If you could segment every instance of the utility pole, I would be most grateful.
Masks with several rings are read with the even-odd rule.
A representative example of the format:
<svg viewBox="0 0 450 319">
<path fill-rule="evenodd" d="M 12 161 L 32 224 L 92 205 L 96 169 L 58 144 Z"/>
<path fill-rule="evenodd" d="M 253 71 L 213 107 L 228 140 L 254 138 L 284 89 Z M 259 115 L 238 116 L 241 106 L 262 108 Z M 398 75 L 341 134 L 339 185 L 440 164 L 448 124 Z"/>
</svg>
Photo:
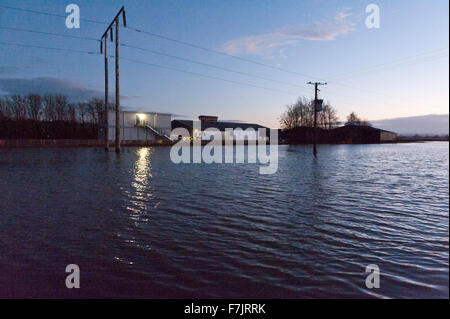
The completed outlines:
<svg viewBox="0 0 450 319">
<path fill-rule="evenodd" d="M 107 66 L 107 42 L 108 32 L 110 32 L 110 37 L 112 42 L 114 40 L 113 31 L 113 25 L 115 25 L 115 74 L 116 72 L 115 109 L 116 114 L 115 119 L 115 149 L 116 153 L 120 153 L 120 92 L 119 69 L 119 23 L 120 13 L 123 17 L 123 23 L 126 28 L 126 17 L 124 7 L 122 6 L 118 13 L 105 31 L 101 38 L 101 44 L 104 38 L 105 42 L 105 104 L 106 114 L 108 113 L 108 79 Z M 108 135 L 106 138 L 107 142 L 105 143 L 108 144 Z M 106 120 L 108 120 L 108 116 L 106 115 Z M 102 52 L 102 46 L 101 49 Z"/>
<path fill-rule="evenodd" d="M 328 83 L 314 82 L 309 82 L 306 84 L 314 85 L 315 89 L 314 109 L 314 130 L 313 153 L 315 158 L 317 155 L 317 135 L 318 137 L 317 130 L 317 115 L 318 109 L 317 111 L 318 101 L 318 90 L 319 92 L 318 86 L 321 85 L 325 85 Z"/>
<path fill-rule="evenodd" d="M 108 103 L 109 105 L 108 96 L 109 94 L 108 89 L 109 91 L 108 82 L 108 61 L 107 44 L 108 40 L 107 37 L 107 33 L 104 38 L 104 50 L 105 72 L 105 118 L 104 116 L 105 123 L 105 127 L 104 131 L 105 135 L 105 152 L 109 152 L 109 112 Z M 101 51 L 103 51 L 103 38 L 101 41 Z"/>
<path fill-rule="evenodd" d="M 115 42 L 115 76 L 116 74 L 115 85 L 116 89 L 115 90 L 116 114 L 115 139 L 115 149 L 116 153 L 120 153 L 120 93 L 119 70 L 119 29 L 118 18 L 116 18 L 115 27 L 115 33 L 116 37 Z"/>
</svg>

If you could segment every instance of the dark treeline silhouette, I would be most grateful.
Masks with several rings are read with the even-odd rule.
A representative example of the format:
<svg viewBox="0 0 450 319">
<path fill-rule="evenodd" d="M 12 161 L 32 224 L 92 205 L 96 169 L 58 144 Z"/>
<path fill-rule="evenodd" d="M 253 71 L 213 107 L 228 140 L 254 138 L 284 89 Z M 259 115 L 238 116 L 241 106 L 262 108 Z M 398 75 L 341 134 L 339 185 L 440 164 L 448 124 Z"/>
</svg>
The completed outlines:
<svg viewBox="0 0 450 319">
<path fill-rule="evenodd" d="M 98 138 L 98 131 L 99 123 L 104 115 L 104 100 L 95 98 L 87 102 L 70 103 L 65 95 L 46 95 L 42 96 L 35 94 L 29 94 L 27 95 L 14 95 L 0 98 L 0 138 L 7 139 L 94 139 Z"/>
<path fill-rule="evenodd" d="M 354 112 L 347 116 L 347 120 L 344 126 L 341 126 L 337 115 L 337 111 L 328 103 L 323 103 L 322 110 L 317 113 L 317 137 L 319 143 L 342 143 L 350 141 L 353 143 L 372 143 L 380 140 L 380 130 L 374 129 L 369 121 L 362 119 Z M 314 100 L 309 100 L 301 96 L 295 104 L 287 105 L 285 111 L 280 118 L 280 123 L 282 128 L 281 135 L 281 139 L 285 142 L 291 144 L 310 144 L 314 142 Z"/>
</svg>

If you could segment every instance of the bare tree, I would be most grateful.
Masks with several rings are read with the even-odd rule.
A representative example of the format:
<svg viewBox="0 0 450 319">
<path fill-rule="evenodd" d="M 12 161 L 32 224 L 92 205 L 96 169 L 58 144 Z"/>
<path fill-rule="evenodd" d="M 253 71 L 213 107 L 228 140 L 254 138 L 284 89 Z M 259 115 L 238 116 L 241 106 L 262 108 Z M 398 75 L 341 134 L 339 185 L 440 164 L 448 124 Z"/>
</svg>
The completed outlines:
<svg viewBox="0 0 450 319">
<path fill-rule="evenodd" d="M 76 122 L 77 121 L 77 117 L 76 106 L 73 104 L 71 103 L 67 105 L 67 119 L 72 122 Z"/>
<path fill-rule="evenodd" d="M 54 121 L 57 119 L 56 110 L 56 106 L 55 97 L 48 94 L 43 97 L 43 106 L 45 119 L 48 121 Z"/>
<path fill-rule="evenodd" d="M 324 103 L 323 107 L 321 112 L 319 112 L 319 126 L 324 127 L 322 128 L 330 129 L 334 127 L 338 121 L 337 111 L 328 103 Z"/>
<path fill-rule="evenodd" d="M 67 97 L 63 95 L 56 95 L 55 98 L 55 108 L 56 116 L 57 120 L 61 121 L 68 120 L 68 116 L 67 107 L 68 106 Z"/>
<path fill-rule="evenodd" d="M 23 97 L 19 95 L 12 95 L 11 98 L 11 109 L 13 117 L 16 120 L 21 120 L 26 119 L 26 99 Z"/>
<path fill-rule="evenodd" d="M 299 122 L 299 126 L 304 126 L 309 127 L 313 126 L 314 122 L 314 116 L 313 101 L 309 100 L 304 97 L 300 97 L 297 101 L 295 105 L 298 109 L 298 111 L 300 115 Z"/>
<path fill-rule="evenodd" d="M 97 124 L 104 119 L 104 112 L 105 112 L 104 108 L 105 104 L 104 105 L 104 100 L 100 98 L 95 98 L 94 101 L 95 108 L 97 116 Z"/>
<path fill-rule="evenodd" d="M 280 123 L 283 128 L 287 129 L 291 129 L 300 126 L 311 126 L 312 124 L 311 108 L 310 101 L 303 97 L 300 97 L 295 104 L 289 105 L 286 106 L 286 110 L 280 118 Z"/>
<path fill-rule="evenodd" d="M 300 97 L 295 104 L 286 106 L 286 110 L 280 118 L 280 123 L 282 128 L 289 129 L 301 126 L 304 127 L 312 127 L 314 124 L 314 100 L 309 100 L 303 97 Z M 318 125 L 327 128 L 331 128 L 333 123 L 338 121 L 337 112 L 330 104 L 325 104 L 322 111 L 318 113 Z"/>
<path fill-rule="evenodd" d="M 0 99 L 0 111 L 2 114 L 4 118 L 11 118 L 12 116 L 11 106 L 11 102 L 9 98 L 8 97 L 4 97 Z"/>
<path fill-rule="evenodd" d="M 95 98 L 91 100 L 90 100 L 87 105 L 87 112 L 89 115 L 92 122 L 98 124 L 100 120 L 101 120 L 104 113 L 104 100 L 99 98 Z"/>
<path fill-rule="evenodd" d="M 351 112 L 350 115 L 347 116 L 347 121 L 345 125 L 361 125 L 361 119 L 357 116 L 355 112 Z"/>
<path fill-rule="evenodd" d="M 366 119 L 362 120 L 359 116 L 357 116 L 355 112 L 353 112 L 348 116 L 347 117 L 347 121 L 345 125 L 349 125 L 364 126 L 372 126 L 372 124 Z"/>
<path fill-rule="evenodd" d="M 81 102 L 77 104 L 77 107 L 79 116 L 79 120 L 84 124 L 86 121 L 87 114 L 87 110 L 86 103 L 82 102 Z"/>
<path fill-rule="evenodd" d="M 29 118 L 36 121 L 40 119 L 42 111 L 42 99 L 40 95 L 33 94 L 29 94 L 27 97 L 27 102 L 28 114 Z"/>
<path fill-rule="evenodd" d="M 281 127 L 285 129 L 291 129 L 298 126 L 299 122 L 300 116 L 298 108 L 295 107 L 295 105 L 286 105 L 286 111 L 281 115 L 280 120 Z"/>
</svg>

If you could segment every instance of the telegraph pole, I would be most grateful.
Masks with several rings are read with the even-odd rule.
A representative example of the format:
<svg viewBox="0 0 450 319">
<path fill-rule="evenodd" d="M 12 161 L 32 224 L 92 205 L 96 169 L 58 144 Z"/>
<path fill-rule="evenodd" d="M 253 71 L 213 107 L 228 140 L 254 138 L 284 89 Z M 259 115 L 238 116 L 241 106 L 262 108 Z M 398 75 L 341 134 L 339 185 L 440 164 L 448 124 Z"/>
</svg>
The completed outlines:
<svg viewBox="0 0 450 319">
<path fill-rule="evenodd" d="M 115 41 L 115 76 L 116 74 L 115 85 L 116 88 L 115 93 L 116 111 L 115 142 L 115 149 L 116 153 L 120 153 L 120 93 L 119 70 L 119 29 L 118 18 L 116 18 L 115 25 L 115 36 L 116 34 Z"/>
<path fill-rule="evenodd" d="M 108 32 L 110 32 L 110 37 L 112 42 L 114 40 L 113 31 L 113 25 L 115 25 L 115 74 L 116 72 L 115 109 L 116 114 L 115 119 L 116 119 L 115 128 L 115 149 L 116 153 L 120 153 L 120 92 L 119 69 L 119 22 L 120 16 L 122 13 L 124 27 L 126 27 L 126 17 L 124 7 L 122 6 L 118 13 L 105 31 L 101 38 L 101 44 L 104 38 L 105 42 L 105 104 L 106 114 L 108 113 L 108 79 L 107 66 L 107 42 Z M 106 144 L 108 145 L 108 134 L 105 140 L 107 140 Z M 106 120 L 108 120 L 108 116 L 106 115 Z"/>
<path fill-rule="evenodd" d="M 104 39 L 104 50 L 105 72 L 105 118 L 104 116 L 105 124 L 105 152 L 109 152 L 109 114 L 108 102 L 109 104 L 108 97 L 109 94 L 108 89 L 109 91 L 108 84 L 108 63 L 107 44 L 108 40 L 107 37 L 107 33 Z M 102 38 L 101 47 L 101 52 L 103 48 L 103 40 Z"/>
<path fill-rule="evenodd" d="M 314 109 L 314 130 L 313 153 L 315 158 L 317 155 L 317 115 L 318 109 L 317 111 L 318 101 L 318 90 L 319 92 L 318 86 L 321 85 L 325 85 L 328 83 L 314 82 L 309 82 L 306 84 L 314 85 L 315 89 Z"/>
</svg>

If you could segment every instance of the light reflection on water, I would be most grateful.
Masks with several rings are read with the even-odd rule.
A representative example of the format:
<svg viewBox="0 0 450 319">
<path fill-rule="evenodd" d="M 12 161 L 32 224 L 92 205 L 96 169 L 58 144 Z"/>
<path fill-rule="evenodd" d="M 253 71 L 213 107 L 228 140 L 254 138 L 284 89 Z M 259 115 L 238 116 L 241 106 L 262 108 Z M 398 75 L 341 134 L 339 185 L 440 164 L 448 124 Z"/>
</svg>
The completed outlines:
<svg viewBox="0 0 450 319">
<path fill-rule="evenodd" d="M 169 160 L 169 148 L 125 148 L 122 155 L 106 154 L 100 149 L 50 149 L 0 150 L 0 297 L 277 297 L 448 297 L 449 143 L 427 143 L 423 144 L 319 146 L 319 158 L 312 158 L 310 148 L 305 146 L 280 146 L 278 173 L 271 175 L 258 175 L 258 164 L 172 164 Z M 82 276 L 82 290 L 68 291 L 65 287 L 65 266 L 71 263 L 79 264 Z M 367 264 L 378 264 L 381 270 L 381 289 L 369 290 L 364 286 Z"/>
</svg>

